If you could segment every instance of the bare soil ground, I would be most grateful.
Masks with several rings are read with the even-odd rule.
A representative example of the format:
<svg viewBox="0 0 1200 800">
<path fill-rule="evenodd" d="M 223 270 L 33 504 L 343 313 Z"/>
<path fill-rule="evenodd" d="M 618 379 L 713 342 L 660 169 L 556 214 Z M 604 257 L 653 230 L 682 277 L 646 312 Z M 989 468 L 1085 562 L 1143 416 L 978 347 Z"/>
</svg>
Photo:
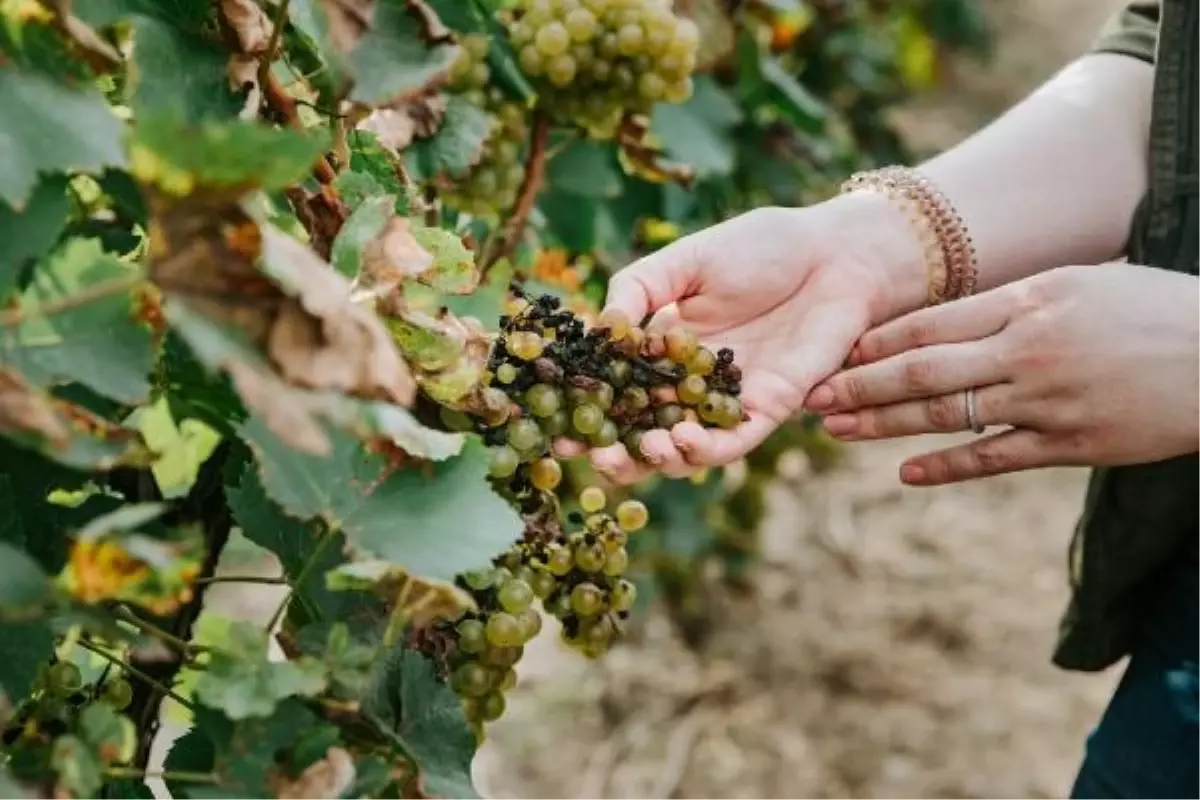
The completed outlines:
<svg viewBox="0 0 1200 800">
<path fill-rule="evenodd" d="M 595 664 L 584 663 L 545 634 L 524 660 L 508 713 L 493 729 L 476 763 L 480 789 L 487 797 L 1053 797 L 1067 794 L 1084 743 L 1118 675 L 1064 674 L 1049 663 L 1059 615 L 1066 600 L 1066 548 L 1087 476 L 1078 470 L 1042 471 L 935 490 L 903 489 L 895 472 L 903 456 L 940 443 L 927 440 L 854 447 L 849 463 L 829 475 L 811 476 L 775 491 L 757 591 L 750 597 L 716 596 L 715 635 L 702 653 L 686 649 L 663 618 L 653 619 L 639 637 Z M 1003 110 L 1086 46 L 1116 2 L 1109 0 L 989 0 L 988 11 L 998 40 L 989 64 L 955 64 L 949 87 L 905 110 L 900 119 L 918 147 L 931 150 L 954 143 Z"/>
</svg>

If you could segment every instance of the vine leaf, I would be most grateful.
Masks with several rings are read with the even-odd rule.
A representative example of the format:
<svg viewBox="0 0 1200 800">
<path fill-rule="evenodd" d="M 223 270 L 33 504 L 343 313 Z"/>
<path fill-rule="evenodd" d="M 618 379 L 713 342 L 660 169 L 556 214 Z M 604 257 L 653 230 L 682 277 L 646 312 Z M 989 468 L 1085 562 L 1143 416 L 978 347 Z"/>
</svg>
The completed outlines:
<svg viewBox="0 0 1200 800">
<path fill-rule="evenodd" d="M 419 245 L 432 255 L 433 261 L 431 268 L 424 271 L 418 276 L 418 281 L 442 293 L 461 295 L 470 294 L 479 286 L 480 273 L 476 266 L 474 254 L 463 242 L 462 238 L 452 231 L 436 227 L 418 226 L 413 228 L 413 235 Z"/>
<path fill-rule="evenodd" d="M 6 622 L 0 619 L 0 651 L 5 655 L 0 661 L 0 689 L 11 698 L 25 698 L 32 692 L 39 670 L 52 657 L 54 646 L 54 633 L 47 621 L 38 619 Z"/>
<path fill-rule="evenodd" d="M 364 713 L 392 739 L 400 750 L 414 762 L 423 796 L 454 798 L 474 798 L 478 795 L 471 781 L 470 767 L 475 748 L 474 737 L 467 725 L 461 703 L 449 686 L 437 678 L 432 663 L 417 652 L 403 648 L 395 648 L 385 657 L 362 704 Z"/>
<path fill-rule="evenodd" d="M 41 172 L 82 171 L 96 173 L 109 166 L 122 166 L 125 162 L 122 140 L 122 124 L 112 112 L 101 93 L 94 89 L 74 89 L 61 85 L 42 75 L 10 68 L 0 68 L 0 108 L 5 109 L 0 119 L 0 141 L 5 142 L 5 156 L 0 164 L 0 199 L 17 210 L 24 210 Z"/>
<path fill-rule="evenodd" d="M 227 638 L 213 651 L 211 659 L 195 687 L 195 696 L 202 703 L 222 711 L 232 720 L 270 716 L 279 701 L 292 696 L 312 696 L 324 689 L 326 684 L 324 666 L 314 660 L 305 658 L 287 661 L 269 661 L 267 633 L 254 623 L 238 622 L 230 626 Z"/>
<path fill-rule="evenodd" d="M 0 541 L 0 619 L 15 619 L 41 610 L 46 602 L 51 597 L 52 589 L 48 578 L 40 566 L 32 557 L 22 550 Z"/>
<path fill-rule="evenodd" d="M 385 321 L 399 348 L 405 355 L 415 372 L 417 383 L 426 394 L 440 404 L 459 407 L 480 388 L 492 342 L 481 324 L 469 318 L 459 318 L 447 313 L 432 315 L 420 310 L 386 305 L 382 306 Z"/>
<path fill-rule="evenodd" d="M 415 237 L 410 221 L 395 214 L 396 198 L 391 195 L 382 195 L 365 200 L 346 222 L 333 244 L 332 259 L 334 268 L 354 281 L 354 293 L 357 298 L 386 296 L 391 293 L 406 279 L 422 276 L 434 264 L 434 257 L 422 247 Z"/>
<path fill-rule="evenodd" d="M 0 236 L 0 303 L 17 287 L 28 262 L 43 256 L 57 241 L 67 223 L 70 209 L 66 192 L 67 180 L 63 175 L 52 175 L 44 178 L 39 182 L 21 211 L 0 200 L 0 231 L 22 231 L 20 236 Z"/>
<path fill-rule="evenodd" d="M 416 140 L 427 139 L 437 133 L 444 126 L 449 106 L 458 104 L 456 99 L 437 92 L 429 92 L 413 98 L 394 107 L 376 109 L 359 124 L 358 130 L 372 132 L 382 145 L 394 151 L 403 151 Z"/>
<path fill-rule="evenodd" d="M 482 566 L 495 554 L 520 536 L 523 526 L 517 514 L 488 487 L 485 447 L 469 439 L 461 455 L 421 467 L 396 470 L 385 456 L 365 451 L 353 438 L 334 432 L 332 452 L 325 458 L 294 453 L 258 419 L 251 418 L 240 430 L 258 459 L 262 482 L 268 494 L 288 512 L 303 519 L 319 518 L 344 532 L 349 547 L 362 558 L 378 558 L 398 564 L 417 576 L 448 580 L 460 572 Z"/>
<path fill-rule="evenodd" d="M 627 173 L 653 183 L 674 182 L 686 187 L 690 186 L 695 177 L 694 171 L 690 166 L 667 159 L 666 154 L 651 132 L 648 119 L 643 118 L 629 118 L 622 123 L 617 139 L 619 146 L 618 154 L 620 162 Z"/>
<path fill-rule="evenodd" d="M 728 176 L 733 172 L 736 160 L 736 147 L 731 135 L 734 128 L 742 121 L 743 115 L 737 103 L 710 78 L 697 79 L 692 97 L 684 104 L 659 104 L 655 106 L 652 118 L 652 130 L 665 144 L 665 151 L 671 158 L 691 166 L 699 177 Z"/>
<path fill-rule="evenodd" d="M 124 279 L 136 278 L 138 272 L 111 255 L 105 254 L 96 240 L 72 239 L 34 272 L 33 280 L 17 304 L 24 317 L 21 323 L 10 330 L 0 330 L 0 360 L 14 365 L 30 380 L 43 388 L 75 380 L 108 398 L 131 405 L 146 401 L 150 388 L 147 376 L 153 366 L 155 351 L 151 329 L 135 319 L 133 287 L 45 315 L 39 313 L 40 306 L 70 303 L 73 296 L 112 282 L 116 286 Z"/>
<path fill-rule="evenodd" d="M 432 134 L 421 135 L 421 131 L 416 131 L 416 139 L 405 154 L 415 173 L 425 178 L 432 178 L 443 174 L 459 178 L 482 160 L 485 143 L 495 127 L 494 118 L 482 109 L 460 97 L 452 96 L 448 99 L 441 123 Z M 372 129 L 379 135 L 381 144 L 396 150 L 404 150 L 410 143 L 394 135 L 392 127 L 384 127 L 378 123 Z"/>
</svg>

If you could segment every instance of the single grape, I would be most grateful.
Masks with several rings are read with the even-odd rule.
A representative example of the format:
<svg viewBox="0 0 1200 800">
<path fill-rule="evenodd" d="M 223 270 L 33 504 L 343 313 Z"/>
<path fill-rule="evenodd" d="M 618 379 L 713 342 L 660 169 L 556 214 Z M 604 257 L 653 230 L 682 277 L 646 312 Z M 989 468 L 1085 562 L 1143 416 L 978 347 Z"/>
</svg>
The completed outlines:
<svg viewBox="0 0 1200 800">
<path fill-rule="evenodd" d="M 606 411 L 611 408 L 614 397 L 614 391 L 612 386 L 607 383 L 601 383 L 596 387 L 588 391 L 586 402 L 596 406 L 602 411 Z"/>
<path fill-rule="evenodd" d="M 536 333 L 525 331 L 517 331 L 508 336 L 507 345 L 508 351 L 518 358 L 525 361 L 532 361 L 541 356 L 544 349 L 544 342 L 541 336 Z"/>
<path fill-rule="evenodd" d="M 456 693 L 470 697 L 481 697 L 490 690 L 492 681 L 491 671 L 477 661 L 466 661 L 454 671 L 451 681 Z"/>
<path fill-rule="evenodd" d="M 583 388 L 576 386 L 569 386 L 566 392 L 567 399 L 570 404 L 574 406 L 585 404 L 589 402 L 589 391 Z"/>
<path fill-rule="evenodd" d="M 543 418 L 551 416 L 561 407 L 562 399 L 561 393 L 553 386 L 542 383 L 533 386 L 525 393 L 526 404 L 532 414 L 537 417 Z"/>
<path fill-rule="evenodd" d="M 521 626 L 523 642 L 528 642 L 534 638 L 540 633 L 543 623 L 540 613 L 535 608 L 528 608 L 518 616 L 518 620 Z"/>
<path fill-rule="evenodd" d="M 546 74 L 552 84 L 558 87 L 565 87 L 574 80 L 577 70 L 577 62 L 570 54 L 563 54 L 553 58 L 546 66 Z"/>
<path fill-rule="evenodd" d="M 704 401 L 707 393 L 707 385 L 703 377 L 696 375 L 690 375 L 677 384 L 677 397 L 683 403 L 692 406 L 700 404 Z"/>
<path fill-rule="evenodd" d="M 462 43 L 465 50 L 469 55 L 471 59 L 478 61 L 484 59 L 488 54 L 490 47 L 490 42 L 488 36 L 478 35 L 465 36 Z"/>
<path fill-rule="evenodd" d="M 483 652 L 487 645 L 486 631 L 484 623 L 477 619 L 467 619 L 458 623 L 456 629 L 458 636 L 458 646 L 463 652 L 474 654 Z"/>
<path fill-rule="evenodd" d="M 688 75 L 667 84 L 664 99 L 669 102 L 675 104 L 679 104 L 685 102 L 692 96 L 694 89 L 694 85 L 692 80 Z"/>
<path fill-rule="evenodd" d="M 603 411 L 595 405 L 589 404 L 584 404 L 576 407 L 572 414 L 572 422 L 575 430 L 584 436 L 589 436 L 597 432 L 601 427 L 605 419 Z"/>
<path fill-rule="evenodd" d="M 698 347 L 696 351 L 686 363 L 686 368 L 689 375 L 693 375 L 705 377 L 711 374 L 716 364 L 716 355 L 710 350 L 703 347 Z"/>
<path fill-rule="evenodd" d="M 493 569 L 487 567 L 487 569 L 465 572 L 462 577 L 465 583 L 473 590 L 481 591 L 491 586 L 493 581 Z"/>
<path fill-rule="evenodd" d="M 618 580 L 612 591 L 612 602 L 613 610 L 617 612 L 629 611 L 636 600 L 636 586 L 631 581 L 624 579 Z"/>
<path fill-rule="evenodd" d="M 504 673 L 497 687 L 499 691 L 504 692 L 511 691 L 516 686 L 518 678 L 516 670 L 509 668 Z"/>
<path fill-rule="evenodd" d="M 570 595 L 570 602 L 572 610 L 581 616 L 587 617 L 601 613 L 604 606 L 604 595 L 601 589 L 591 582 L 584 582 L 575 586 Z"/>
<path fill-rule="evenodd" d="M 627 551 L 623 548 L 621 548 L 608 553 L 602 568 L 603 573 L 610 577 L 619 577 L 625 573 L 629 564 L 629 559 Z"/>
<path fill-rule="evenodd" d="M 615 309 L 608 309 L 601 313 L 596 322 L 596 327 L 607 329 L 610 340 L 616 342 L 623 340 L 629 335 L 632 325 L 627 315 L 622 311 Z"/>
<path fill-rule="evenodd" d="M 546 565 L 549 572 L 554 575 L 561 576 L 565 575 L 569 572 L 573 565 L 573 554 L 569 549 L 560 545 L 552 545 L 546 558 Z"/>
<path fill-rule="evenodd" d="M 603 544 L 607 552 L 611 553 L 622 548 L 627 544 L 628 538 L 628 534 L 623 530 L 618 527 L 607 530 L 602 537 Z"/>
<path fill-rule="evenodd" d="M 602 424 L 600 429 L 589 438 L 589 443 L 593 446 L 598 448 L 607 447 L 617 442 L 619 438 L 619 429 L 616 424 L 610 419 L 605 419 Z"/>
<path fill-rule="evenodd" d="M 666 92 L 667 85 L 659 75 L 653 72 L 645 72 L 640 75 L 638 82 L 638 92 L 640 97 L 645 100 L 651 102 L 655 102 L 663 98 Z"/>
<path fill-rule="evenodd" d="M 562 23 L 556 21 L 547 23 L 538 29 L 533 39 L 538 51 L 547 58 L 553 58 L 566 52 L 570 44 L 571 37 L 567 29 Z"/>
<path fill-rule="evenodd" d="M 128 706 L 133 697 L 133 689 L 129 681 L 122 678 L 115 678 L 107 682 L 104 686 L 104 701 L 115 710 L 122 710 Z"/>
<path fill-rule="evenodd" d="M 492 586 L 498 587 L 511 580 L 515 577 L 511 569 L 505 566 L 498 566 L 493 568 L 491 572 L 492 576 L 491 583 Z"/>
<path fill-rule="evenodd" d="M 585 572 L 595 573 L 601 571 L 606 563 L 607 553 L 602 544 L 598 542 L 592 545 L 586 545 L 576 550 L 574 556 L 576 565 Z"/>
<path fill-rule="evenodd" d="M 482 720 L 489 722 L 500 718 L 503 714 L 506 708 L 506 700 L 503 694 L 497 691 L 489 693 L 483 697 L 479 705 L 479 715 Z"/>
<path fill-rule="evenodd" d="M 530 480 L 534 487 L 543 491 L 552 491 L 562 482 L 563 472 L 559 462 L 552 458 L 541 458 L 530 466 Z"/>
<path fill-rule="evenodd" d="M 661 406 L 655 410 L 655 420 L 656 424 L 659 428 L 668 429 L 672 428 L 684 419 L 683 410 L 679 405 L 673 404 L 669 404 Z"/>
<path fill-rule="evenodd" d="M 79 689 L 82 685 L 82 673 L 74 663 L 61 661 L 54 664 L 47 673 L 45 687 L 50 694 L 61 696 L 66 696 Z"/>
<path fill-rule="evenodd" d="M 510 384 L 518 377 L 518 371 L 516 367 L 509 363 L 503 363 L 496 368 L 495 377 L 498 382 L 505 385 Z"/>
<path fill-rule="evenodd" d="M 688 330 L 677 326 L 668 330 L 665 335 L 665 340 L 667 351 L 667 356 L 674 361 L 684 363 L 690 360 L 696 353 L 698 346 L 695 336 Z"/>
<path fill-rule="evenodd" d="M 599 30 L 595 16 L 591 11 L 585 8 L 574 8 L 566 16 L 563 24 L 573 40 L 577 42 L 586 42 L 593 38 Z"/>
<path fill-rule="evenodd" d="M 615 359 L 609 365 L 609 375 L 612 386 L 619 387 L 623 387 L 628 383 L 632 370 L 630 363 L 626 360 L 622 359 Z"/>
<path fill-rule="evenodd" d="M 457 432 L 466 432 L 474 429 L 474 424 L 468 415 L 458 411 L 444 407 L 439 408 L 439 416 L 442 422 L 449 430 Z"/>
<path fill-rule="evenodd" d="M 718 422 L 723 428 L 733 428 L 738 426 L 742 420 L 743 408 L 740 400 L 732 395 L 724 395 L 722 398 L 722 405 Z"/>
<path fill-rule="evenodd" d="M 641 458 L 645 455 L 642 450 L 642 442 L 645 432 L 640 430 L 635 429 L 628 432 L 623 438 L 622 442 L 630 456 L 634 458 Z"/>
<path fill-rule="evenodd" d="M 518 57 L 519 64 L 523 72 L 531 76 L 538 76 L 544 71 L 545 61 L 535 45 L 531 44 L 526 44 L 520 50 Z"/>
<path fill-rule="evenodd" d="M 472 86 L 479 87 L 483 87 L 487 85 L 490 79 L 490 69 L 486 63 L 479 62 L 473 65 L 469 74 L 469 79 Z"/>
<path fill-rule="evenodd" d="M 560 409 L 550 415 L 550 416 L 540 419 L 539 424 L 544 434 L 549 437 L 557 437 L 563 435 L 569 430 L 570 424 L 570 417 L 566 410 Z"/>
<path fill-rule="evenodd" d="M 486 624 L 486 635 L 489 644 L 498 647 L 514 647 L 522 644 L 520 623 L 516 617 L 509 613 L 500 612 L 491 615 Z"/>
<path fill-rule="evenodd" d="M 509 447 L 517 451 L 526 452 L 534 450 L 543 444 L 543 436 L 539 426 L 535 421 L 528 419 L 517 419 L 508 424 L 507 430 Z"/>
<path fill-rule="evenodd" d="M 613 68 L 612 75 L 612 84 L 620 91 L 627 91 L 631 90 L 636 86 L 637 80 L 636 76 L 632 69 L 626 64 L 619 64 Z"/>
<path fill-rule="evenodd" d="M 535 596 L 540 599 L 544 599 L 552 593 L 557 584 L 557 582 L 553 574 L 549 572 L 535 572 L 530 584 Z"/>
<path fill-rule="evenodd" d="M 489 456 L 489 465 L 488 472 L 491 477 L 501 479 L 509 477 L 513 475 L 520 463 L 520 456 L 511 446 L 503 445 L 491 449 Z"/>
<path fill-rule="evenodd" d="M 519 661 L 523 654 L 524 649 L 520 642 L 510 646 L 501 646 L 489 645 L 482 658 L 483 662 L 490 666 L 500 668 L 491 672 L 497 679 L 503 675 L 501 671 L 512 667 Z M 519 634 L 519 622 L 517 630 Z"/>
<path fill-rule="evenodd" d="M 630 499 L 619 504 L 616 510 L 616 518 L 619 528 L 626 533 L 632 533 L 640 530 L 645 527 L 649 520 L 649 513 L 645 504 L 638 500 Z"/>
<path fill-rule="evenodd" d="M 718 424 L 722 414 L 724 406 L 722 394 L 714 391 L 708 393 L 698 409 L 701 420 L 712 424 Z"/>
<path fill-rule="evenodd" d="M 611 643 L 616 633 L 615 626 L 608 616 L 604 616 L 595 620 L 582 631 L 582 639 L 585 646 L 606 649 Z"/>
<path fill-rule="evenodd" d="M 637 54 L 642 47 L 644 36 L 642 29 L 638 24 L 625 24 L 617 32 L 617 49 L 620 54 L 628 56 L 633 56 Z"/>
<path fill-rule="evenodd" d="M 590 486 L 582 490 L 579 497 L 579 503 L 584 512 L 589 513 L 599 512 L 607 505 L 607 498 L 604 492 L 600 487 Z"/>
<path fill-rule="evenodd" d="M 650 399 L 649 394 L 646 389 L 640 386 L 633 386 L 626 389 L 622 394 L 621 400 L 630 410 L 639 411 L 648 407 L 650 403 Z"/>
<path fill-rule="evenodd" d="M 498 588 L 497 599 L 503 609 L 511 614 L 517 615 L 529 608 L 534 598 L 532 588 L 524 581 L 514 578 Z"/>
</svg>

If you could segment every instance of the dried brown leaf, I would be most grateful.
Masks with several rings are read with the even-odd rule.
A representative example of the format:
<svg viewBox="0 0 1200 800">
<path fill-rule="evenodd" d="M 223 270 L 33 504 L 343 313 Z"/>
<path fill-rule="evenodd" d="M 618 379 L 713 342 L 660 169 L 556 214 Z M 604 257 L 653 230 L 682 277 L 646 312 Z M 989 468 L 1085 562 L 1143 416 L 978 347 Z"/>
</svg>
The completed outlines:
<svg viewBox="0 0 1200 800">
<path fill-rule="evenodd" d="M 317 800 L 340 797 L 353 785 L 356 777 L 356 769 L 353 758 L 349 752 L 340 747 L 330 747 L 323 758 L 309 765 L 300 775 L 293 780 L 275 770 L 268 775 L 268 782 L 273 795 L 278 798 L 293 798 L 297 800 Z"/>
<path fill-rule="evenodd" d="M 256 0 L 220 0 L 220 13 L 236 38 L 239 51 L 245 55 L 260 56 L 266 53 L 271 37 L 273 26 L 272 22 Z"/>
<path fill-rule="evenodd" d="M 440 128 L 447 106 L 447 98 L 439 93 L 427 93 L 410 99 L 390 108 L 374 110 L 358 127 L 375 134 L 382 146 L 401 152 L 415 140 L 431 138 Z"/>
<path fill-rule="evenodd" d="M 322 4 L 328 24 L 330 39 L 334 47 L 339 53 L 346 54 L 350 53 L 364 34 L 371 26 L 375 8 L 375 0 L 323 0 Z"/>
<path fill-rule="evenodd" d="M 422 33 L 428 43 L 433 44 L 439 44 L 454 41 L 454 35 L 439 18 L 437 14 L 428 4 L 425 0 L 407 0 L 407 6 L 410 12 L 414 13 L 420 20 L 422 25 Z"/>
<path fill-rule="evenodd" d="M 46 0 L 46 5 L 54 12 L 56 25 L 79 49 L 84 57 L 94 69 L 101 72 L 119 66 L 123 60 L 119 52 L 101 37 L 89 26 L 71 13 L 73 2 L 69 0 Z"/>
<path fill-rule="evenodd" d="M 419 277 L 433 265 L 434 257 L 417 242 L 408 219 L 393 216 L 377 235 L 363 248 L 360 270 L 354 285 L 356 295 L 360 297 L 381 297 L 395 291 L 405 279 Z"/>
<path fill-rule="evenodd" d="M 322 259 L 329 261 L 333 243 L 350 213 L 342 200 L 330 186 L 324 184 L 318 191 L 311 191 L 299 186 L 288 187 L 284 191 L 292 205 L 300 222 L 309 234 L 311 247 Z"/>
<path fill-rule="evenodd" d="M 245 120 L 254 120 L 258 115 L 262 100 L 262 91 L 258 79 L 258 72 L 259 60 L 254 56 L 232 54 L 227 64 L 226 71 L 228 83 L 231 90 L 237 93 L 245 93 L 246 98 L 238 117 Z"/>
<path fill-rule="evenodd" d="M 57 414 L 50 398 L 40 392 L 16 372 L 0 368 L 0 432 L 26 433 L 33 432 L 55 447 L 65 446 L 70 436 L 64 422 Z"/>
<path fill-rule="evenodd" d="M 673 182 L 689 188 L 694 179 L 694 169 L 686 164 L 670 161 L 662 149 L 650 142 L 650 125 L 647 117 L 633 116 L 623 120 L 617 136 L 620 160 L 627 171 L 648 181 L 660 183 Z"/>
</svg>

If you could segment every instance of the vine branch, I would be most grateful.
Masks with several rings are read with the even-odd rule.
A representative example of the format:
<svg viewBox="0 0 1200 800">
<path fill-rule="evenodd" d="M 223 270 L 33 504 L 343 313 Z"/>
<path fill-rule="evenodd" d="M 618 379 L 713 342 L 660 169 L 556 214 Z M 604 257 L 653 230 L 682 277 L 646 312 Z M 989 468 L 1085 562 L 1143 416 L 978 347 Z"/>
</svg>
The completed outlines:
<svg viewBox="0 0 1200 800">
<path fill-rule="evenodd" d="M 526 160 L 525 175 L 513 212 L 497 240 L 485 252 L 481 261 L 481 272 L 485 275 L 495 264 L 511 255 L 522 237 L 538 193 L 543 184 L 551 122 L 544 112 L 538 111 L 534 116 L 529 152 Z"/>
<path fill-rule="evenodd" d="M 267 47 L 259 64 L 257 72 L 257 78 L 260 86 L 265 86 L 270 76 L 270 68 L 275 59 L 282 37 L 282 31 L 288 15 L 290 0 L 282 0 L 279 4 Z"/>
<path fill-rule="evenodd" d="M 79 639 L 78 644 L 85 649 L 105 659 L 113 666 L 124 671 L 153 688 L 158 692 L 170 698 L 189 710 L 194 710 L 194 705 L 188 700 L 160 683 L 150 676 L 123 660 L 95 646 L 85 639 Z"/>
</svg>

